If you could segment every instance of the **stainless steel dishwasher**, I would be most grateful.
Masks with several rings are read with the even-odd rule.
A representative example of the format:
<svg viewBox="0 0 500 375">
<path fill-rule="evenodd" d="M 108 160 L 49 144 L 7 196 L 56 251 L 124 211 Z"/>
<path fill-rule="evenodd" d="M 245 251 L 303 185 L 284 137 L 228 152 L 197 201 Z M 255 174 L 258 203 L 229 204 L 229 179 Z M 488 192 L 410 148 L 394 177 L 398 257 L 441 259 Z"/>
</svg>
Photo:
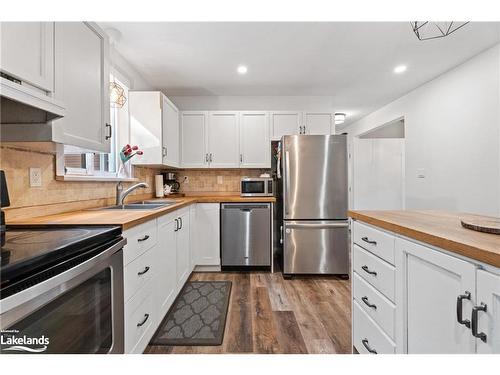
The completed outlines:
<svg viewBox="0 0 500 375">
<path fill-rule="evenodd" d="M 222 266 L 271 266 L 271 203 L 226 203 L 222 204 L 221 217 L 221 242 Z"/>
</svg>

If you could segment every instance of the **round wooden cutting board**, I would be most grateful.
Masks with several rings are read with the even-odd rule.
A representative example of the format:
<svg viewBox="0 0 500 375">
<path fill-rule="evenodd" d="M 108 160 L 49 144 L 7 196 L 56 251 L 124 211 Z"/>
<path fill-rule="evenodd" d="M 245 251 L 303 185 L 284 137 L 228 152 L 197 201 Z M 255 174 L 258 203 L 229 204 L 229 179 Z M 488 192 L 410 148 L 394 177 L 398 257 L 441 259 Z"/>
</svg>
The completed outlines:
<svg viewBox="0 0 500 375">
<path fill-rule="evenodd" d="M 488 233 L 500 235 L 500 218 L 494 217 L 483 216 L 473 215 L 465 215 L 460 217 L 461 223 L 463 227 L 473 230 Z"/>
</svg>

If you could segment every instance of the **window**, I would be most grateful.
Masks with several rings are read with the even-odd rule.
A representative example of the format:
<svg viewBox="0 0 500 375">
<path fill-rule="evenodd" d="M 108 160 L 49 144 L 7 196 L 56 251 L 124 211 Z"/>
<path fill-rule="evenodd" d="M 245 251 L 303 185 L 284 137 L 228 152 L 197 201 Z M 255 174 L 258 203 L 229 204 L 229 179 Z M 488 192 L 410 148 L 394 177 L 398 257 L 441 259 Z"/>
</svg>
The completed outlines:
<svg viewBox="0 0 500 375">
<path fill-rule="evenodd" d="M 64 145 L 64 154 L 62 159 L 64 164 L 63 173 L 65 178 L 69 178 L 73 177 L 93 179 L 111 178 L 115 179 L 127 178 L 131 177 L 130 166 L 128 166 L 129 170 L 125 171 L 119 157 L 119 153 L 121 146 L 127 144 L 129 140 L 128 111 L 128 101 L 121 107 L 110 106 L 110 123 L 112 128 L 111 153 L 102 153 L 85 150 L 74 146 Z M 129 88 L 124 79 L 119 79 L 116 73 L 110 75 L 110 82 L 116 82 L 124 88 L 125 97 L 128 97 Z"/>
</svg>

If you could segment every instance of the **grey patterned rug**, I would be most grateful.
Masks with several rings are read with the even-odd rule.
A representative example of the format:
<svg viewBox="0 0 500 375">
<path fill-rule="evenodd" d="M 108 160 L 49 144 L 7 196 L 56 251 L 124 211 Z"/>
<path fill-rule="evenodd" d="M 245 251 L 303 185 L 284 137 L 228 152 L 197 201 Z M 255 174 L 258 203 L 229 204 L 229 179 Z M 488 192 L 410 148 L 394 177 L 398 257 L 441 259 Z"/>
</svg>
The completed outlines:
<svg viewBox="0 0 500 375">
<path fill-rule="evenodd" d="M 221 345 L 223 340 L 226 318 L 229 302 L 231 287 L 231 281 L 195 281 L 186 283 L 186 284 L 174 303 L 150 344 L 155 345 Z"/>
</svg>

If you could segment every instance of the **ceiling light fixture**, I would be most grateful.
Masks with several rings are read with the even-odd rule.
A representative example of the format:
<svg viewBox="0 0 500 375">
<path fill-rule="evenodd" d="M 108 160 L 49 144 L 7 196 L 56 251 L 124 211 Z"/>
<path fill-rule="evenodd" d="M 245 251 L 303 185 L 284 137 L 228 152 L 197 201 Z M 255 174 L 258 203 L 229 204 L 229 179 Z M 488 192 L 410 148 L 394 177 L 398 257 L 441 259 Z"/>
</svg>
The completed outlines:
<svg viewBox="0 0 500 375">
<path fill-rule="evenodd" d="M 426 40 L 440 38 L 445 37 L 453 33 L 464 26 L 470 22 L 465 22 L 449 21 L 441 22 L 419 21 L 412 21 L 410 23 L 413 31 L 419 40 Z"/>
<path fill-rule="evenodd" d="M 346 118 L 346 114 L 344 113 L 335 113 L 334 115 L 334 119 L 335 125 L 339 125 L 344 123 Z"/>
<path fill-rule="evenodd" d="M 237 70 L 238 74 L 242 75 L 247 73 L 248 69 L 247 66 L 243 65 L 239 65 L 237 68 Z"/>
<path fill-rule="evenodd" d="M 407 70 L 407 66 L 405 65 L 399 65 L 394 68 L 394 73 L 399 74 L 403 73 Z"/>
</svg>

